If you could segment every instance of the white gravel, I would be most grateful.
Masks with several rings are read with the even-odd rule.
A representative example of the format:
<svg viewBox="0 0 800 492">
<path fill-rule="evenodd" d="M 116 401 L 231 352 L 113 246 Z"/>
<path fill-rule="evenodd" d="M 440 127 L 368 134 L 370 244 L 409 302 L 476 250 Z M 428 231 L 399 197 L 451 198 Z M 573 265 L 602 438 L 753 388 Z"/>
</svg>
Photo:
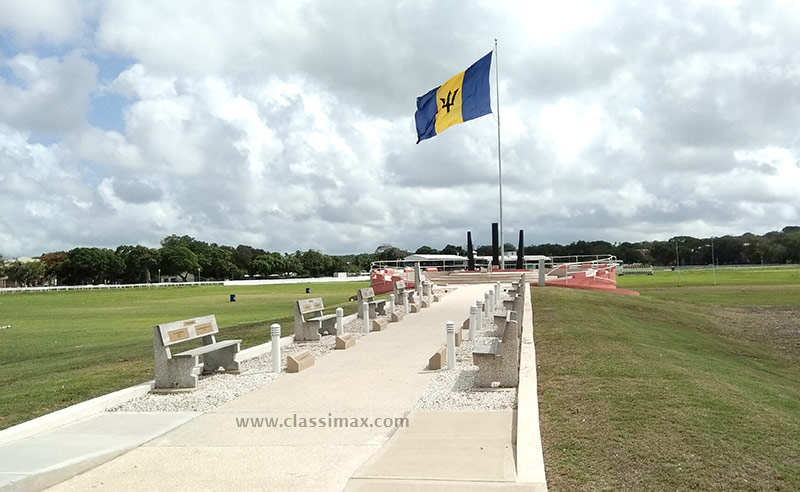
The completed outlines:
<svg viewBox="0 0 800 492">
<path fill-rule="evenodd" d="M 472 352 L 474 345 L 474 341 L 464 340 L 456 349 L 456 367 L 452 370 L 443 369 L 438 371 L 435 377 L 415 404 L 414 410 L 424 410 L 433 411 L 440 410 L 475 411 L 484 411 L 513 409 L 517 406 L 516 388 L 476 388 L 474 383 L 479 368 L 473 364 Z M 483 327 L 489 327 L 476 334 L 476 338 L 493 335 L 494 329 L 491 324 L 483 323 Z"/>
<path fill-rule="evenodd" d="M 430 410 L 485 411 L 495 410 L 512 409 L 516 408 L 516 388 L 494 388 L 490 389 L 476 388 L 474 382 L 479 368 L 472 363 L 472 354 L 473 342 L 464 340 L 456 350 L 456 368 L 452 370 L 443 369 L 438 371 L 435 377 L 415 404 L 414 410 Z"/>
</svg>

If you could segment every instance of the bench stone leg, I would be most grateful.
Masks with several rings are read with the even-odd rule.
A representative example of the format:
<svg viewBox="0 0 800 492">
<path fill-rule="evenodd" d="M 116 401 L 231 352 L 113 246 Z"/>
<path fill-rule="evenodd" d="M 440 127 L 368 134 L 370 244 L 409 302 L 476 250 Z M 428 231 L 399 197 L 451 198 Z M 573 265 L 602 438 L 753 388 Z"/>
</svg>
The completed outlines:
<svg viewBox="0 0 800 492">
<path fill-rule="evenodd" d="M 240 344 L 236 344 L 211 352 L 204 354 L 203 372 L 205 374 L 217 371 L 219 367 L 223 367 L 226 372 L 235 372 L 240 371 L 239 362 L 235 361 L 235 357 L 240 349 Z"/>
<path fill-rule="evenodd" d="M 198 379 L 197 372 L 195 369 L 198 364 L 198 358 L 195 356 L 185 356 L 181 357 L 175 357 L 167 361 L 165 368 L 166 370 L 156 376 L 155 388 L 196 388 Z"/>
<path fill-rule="evenodd" d="M 475 383 L 477 387 L 486 388 L 491 387 L 492 383 L 498 382 L 502 385 L 503 382 L 501 358 L 493 354 L 473 354 L 473 359 L 474 363 L 479 369 L 476 376 Z"/>
<path fill-rule="evenodd" d="M 320 321 L 320 327 L 318 330 L 318 340 L 320 334 L 336 335 L 336 318 L 329 319 Z"/>
<path fill-rule="evenodd" d="M 307 322 L 303 323 L 295 323 L 295 341 L 316 341 L 320 339 L 319 328 L 320 330 L 320 322 Z"/>
</svg>

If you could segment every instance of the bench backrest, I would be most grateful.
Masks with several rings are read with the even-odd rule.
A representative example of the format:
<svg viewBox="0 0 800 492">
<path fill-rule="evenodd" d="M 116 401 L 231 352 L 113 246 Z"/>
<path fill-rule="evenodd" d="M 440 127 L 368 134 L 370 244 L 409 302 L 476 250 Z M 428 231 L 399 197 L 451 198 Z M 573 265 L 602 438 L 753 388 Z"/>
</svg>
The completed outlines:
<svg viewBox="0 0 800 492">
<path fill-rule="evenodd" d="M 166 347 L 178 343 L 208 336 L 212 336 L 219 332 L 216 320 L 214 315 L 205 316 L 156 325 L 161 335 L 162 344 Z"/>
<path fill-rule="evenodd" d="M 297 300 L 296 304 L 299 314 L 304 315 L 312 313 L 317 313 L 321 314 L 324 308 L 324 306 L 322 298 L 312 298 L 306 299 Z"/>
<path fill-rule="evenodd" d="M 374 300 L 375 295 L 374 290 L 371 286 L 367 288 L 362 288 L 358 290 L 358 301 L 365 301 L 369 302 Z"/>
</svg>

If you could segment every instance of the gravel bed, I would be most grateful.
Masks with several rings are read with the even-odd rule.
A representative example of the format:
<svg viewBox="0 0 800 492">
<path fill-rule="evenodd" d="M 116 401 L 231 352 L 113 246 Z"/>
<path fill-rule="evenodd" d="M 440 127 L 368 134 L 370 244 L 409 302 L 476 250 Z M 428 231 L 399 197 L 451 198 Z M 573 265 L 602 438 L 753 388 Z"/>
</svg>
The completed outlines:
<svg viewBox="0 0 800 492">
<path fill-rule="evenodd" d="M 516 408 L 517 402 L 517 395 L 516 388 L 476 388 L 474 383 L 479 368 L 473 364 L 472 351 L 474 347 L 474 341 L 464 340 L 456 349 L 456 367 L 452 370 L 443 369 L 438 371 L 434 378 L 415 404 L 414 410 L 438 411 L 445 410 L 470 411 L 486 411 L 512 409 Z M 476 338 L 484 336 L 492 336 L 494 329 L 486 329 L 476 334 Z"/>
</svg>

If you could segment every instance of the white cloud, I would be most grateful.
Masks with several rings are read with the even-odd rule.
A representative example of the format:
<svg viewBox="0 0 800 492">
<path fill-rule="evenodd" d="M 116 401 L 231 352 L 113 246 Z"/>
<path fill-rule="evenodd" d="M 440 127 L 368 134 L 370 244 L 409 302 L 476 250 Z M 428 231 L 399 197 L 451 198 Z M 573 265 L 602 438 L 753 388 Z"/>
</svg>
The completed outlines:
<svg viewBox="0 0 800 492">
<path fill-rule="evenodd" d="M 35 17 L 17 1 L 0 21 L 12 42 L 0 63 L 0 205 L 20 211 L 0 224 L 3 255 L 31 254 L 83 245 L 155 244 L 167 234 L 187 234 L 220 244 L 246 244 L 281 251 L 315 248 L 332 253 L 369 251 L 385 241 L 406 248 L 464 243 L 464 232 L 472 229 L 477 244 L 488 242 L 489 223 L 498 220 L 496 124 L 491 117 L 476 119 L 415 146 L 413 115 L 415 98 L 464 68 L 490 49 L 495 36 L 500 42 L 502 141 L 506 237 L 523 227 L 527 242 L 654 239 L 680 234 L 765 232 L 796 220 L 800 113 L 799 8 L 792 5 L 713 1 L 632 5 L 620 2 L 475 2 L 465 9 L 450 2 L 340 4 L 314 1 L 268 3 L 254 2 L 56 2 L 47 7 L 64 21 Z M 105 119 L 91 116 L 100 110 L 120 112 Z"/>
<path fill-rule="evenodd" d="M 68 133 L 84 124 L 89 108 L 89 95 L 96 87 L 97 66 L 77 51 L 72 51 L 62 59 L 51 57 L 40 58 L 34 54 L 19 54 L 8 60 L 7 65 L 18 81 L 20 85 L 9 83 L 0 78 L 0 120 L 29 131 L 61 134 Z"/>
<path fill-rule="evenodd" d="M 85 19 L 91 6 L 82 4 L 79 0 L 28 0 L 24 1 L 10 0 L 0 0 L 0 27 L 13 33 L 20 42 L 27 44 L 42 40 L 49 43 L 56 44 L 78 40 L 84 35 L 86 27 Z"/>
</svg>

